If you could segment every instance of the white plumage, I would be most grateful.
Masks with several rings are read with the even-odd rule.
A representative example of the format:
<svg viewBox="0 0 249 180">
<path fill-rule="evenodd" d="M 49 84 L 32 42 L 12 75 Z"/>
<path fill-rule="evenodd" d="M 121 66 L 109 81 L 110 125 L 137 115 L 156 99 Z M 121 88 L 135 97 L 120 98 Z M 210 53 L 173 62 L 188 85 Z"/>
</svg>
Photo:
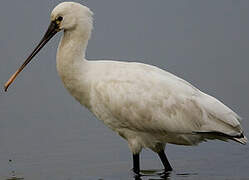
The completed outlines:
<svg viewBox="0 0 249 180">
<path fill-rule="evenodd" d="M 166 143 L 170 143 L 182 145 L 195 145 L 208 139 L 217 139 L 224 140 L 231 139 L 244 144 L 247 140 L 242 131 L 239 120 L 239 116 L 218 100 L 202 92 L 184 80 L 154 66 L 132 62 L 104 61 L 89 61 L 85 59 L 85 52 L 92 28 L 92 13 L 88 8 L 77 3 L 67 2 L 59 4 L 52 12 L 51 17 L 52 22 L 57 21 L 59 31 L 63 28 L 64 34 L 58 47 L 57 58 L 57 70 L 65 86 L 75 99 L 85 106 L 99 119 L 103 121 L 106 125 L 128 141 L 129 146 L 133 154 L 138 154 L 142 149 L 147 147 L 158 153 L 164 149 Z M 60 15 L 64 19 L 59 22 L 57 20 Z"/>
</svg>

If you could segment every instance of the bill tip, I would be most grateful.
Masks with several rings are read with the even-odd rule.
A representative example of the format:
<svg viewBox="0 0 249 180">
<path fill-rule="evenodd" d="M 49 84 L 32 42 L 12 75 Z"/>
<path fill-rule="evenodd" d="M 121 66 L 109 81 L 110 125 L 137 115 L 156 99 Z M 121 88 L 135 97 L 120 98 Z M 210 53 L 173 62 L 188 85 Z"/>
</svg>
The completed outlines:
<svg viewBox="0 0 249 180">
<path fill-rule="evenodd" d="M 5 85 L 4 87 L 4 91 L 7 92 L 8 86 Z"/>
</svg>

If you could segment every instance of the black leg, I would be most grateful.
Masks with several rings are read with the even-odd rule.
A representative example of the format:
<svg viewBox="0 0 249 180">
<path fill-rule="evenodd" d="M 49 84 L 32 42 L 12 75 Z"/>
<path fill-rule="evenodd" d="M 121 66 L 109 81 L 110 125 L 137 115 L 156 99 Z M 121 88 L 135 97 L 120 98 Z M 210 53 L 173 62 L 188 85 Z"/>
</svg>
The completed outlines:
<svg viewBox="0 0 249 180">
<path fill-rule="evenodd" d="M 134 173 L 139 174 L 140 170 L 139 158 L 139 154 L 133 154 L 133 169 Z"/>
<path fill-rule="evenodd" d="M 163 150 L 158 153 L 158 154 L 162 162 L 162 163 L 164 166 L 166 172 L 171 171 L 173 170 L 168 160 L 164 151 L 165 150 Z"/>
</svg>

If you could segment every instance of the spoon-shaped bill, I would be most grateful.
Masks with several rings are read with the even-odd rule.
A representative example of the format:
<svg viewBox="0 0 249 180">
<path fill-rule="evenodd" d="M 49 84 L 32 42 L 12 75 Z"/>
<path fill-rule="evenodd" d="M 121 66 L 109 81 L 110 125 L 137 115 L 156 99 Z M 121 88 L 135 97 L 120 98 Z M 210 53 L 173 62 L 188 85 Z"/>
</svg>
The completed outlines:
<svg viewBox="0 0 249 180">
<path fill-rule="evenodd" d="M 4 86 L 4 90 L 7 91 L 8 88 L 15 79 L 17 76 L 24 68 L 32 59 L 42 48 L 56 33 L 60 30 L 56 22 L 57 21 L 52 21 L 49 26 L 48 29 L 40 42 L 30 55 L 25 61 L 19 68 L 9 79 L 5 84 Z"/>
</svg>

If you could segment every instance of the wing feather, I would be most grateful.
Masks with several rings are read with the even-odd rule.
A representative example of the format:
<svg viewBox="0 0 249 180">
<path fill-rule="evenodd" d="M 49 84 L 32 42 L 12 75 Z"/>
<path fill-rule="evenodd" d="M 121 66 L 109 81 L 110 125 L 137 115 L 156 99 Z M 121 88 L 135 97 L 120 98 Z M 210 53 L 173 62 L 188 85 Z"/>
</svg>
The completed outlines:
<svg viewBox="0 0 249 180">
<path fill-rule="evenodd" d="M 113 68 L 110 76 L 103 76 L 93 85 L 92 102 L 97 109 L 92 111 L 112 129 L 125 128 L 136 131 L 159 133 L 173 133 L 186 134 L 194 132 L 202 132 L 215 131 L 230 135 L 236 135 L 241 132 L 239 120 L 239 116 L 226 106 L 216 99 L 203 93 L 184 80 L 173 75 L 156 67 L 137 63 L 128 66 L 123 64 L 122 65 L 123 68 L 119 67 L 117 72 Z"/>
</svg>

